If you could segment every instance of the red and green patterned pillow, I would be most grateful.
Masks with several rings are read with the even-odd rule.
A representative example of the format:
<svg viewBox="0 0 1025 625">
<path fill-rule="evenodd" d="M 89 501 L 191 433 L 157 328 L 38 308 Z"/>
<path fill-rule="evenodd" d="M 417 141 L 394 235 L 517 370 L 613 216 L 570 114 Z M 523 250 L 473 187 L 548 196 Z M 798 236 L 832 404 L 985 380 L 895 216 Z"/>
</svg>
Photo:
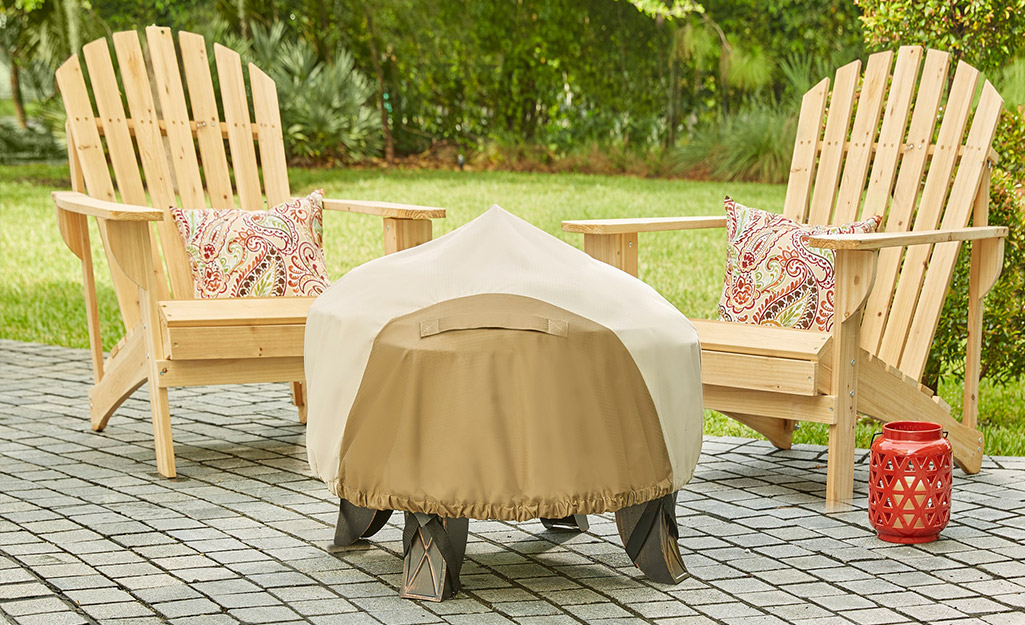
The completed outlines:
<svg viewBox="0 0 1025 625">
<path fill-rule="evenodd" d="M 878 216 L 842 226 L 805 226 L 780 215 L 744 206 L 727 197 L 724 202 L 727 215 L 727 259 L 724 286 L 719 306 L 719 319 L 725 321 L 824 331 L 832 331 L 835 285 L 834 250 L 807 246 L 808 236 L 818 234 L 873 233 L 881 222 Z"/>
<path fill-rule="evenodd" d="M 283 203 L 265 211 L 206 209 L 171 209 L 172 214 L 188 255 L 195 286 L 195 298 L 221 298 L 319 295 L 329 284 L 322 244 L 322 190 L 316 190 L 307 197 Z"/>
</svg>

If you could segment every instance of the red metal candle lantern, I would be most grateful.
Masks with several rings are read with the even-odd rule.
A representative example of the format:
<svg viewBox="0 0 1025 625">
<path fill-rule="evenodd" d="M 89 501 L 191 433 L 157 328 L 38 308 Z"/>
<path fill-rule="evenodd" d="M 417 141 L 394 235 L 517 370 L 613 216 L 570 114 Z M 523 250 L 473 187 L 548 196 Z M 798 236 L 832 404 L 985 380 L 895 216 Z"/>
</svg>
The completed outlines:
<svg viewBox="0 0 1025 625">
<path fill-rule="evenodd" d="M 871 444 L 871 458 L 869 480 L 869 518 L 880 539 L 890 542 L 909 544 L 935 541 L 950 519 L 952 482 L 952 448 L 938 424 L 928 422 L 898 421 L 884 425 L 882 435 Z"/>
</svg>

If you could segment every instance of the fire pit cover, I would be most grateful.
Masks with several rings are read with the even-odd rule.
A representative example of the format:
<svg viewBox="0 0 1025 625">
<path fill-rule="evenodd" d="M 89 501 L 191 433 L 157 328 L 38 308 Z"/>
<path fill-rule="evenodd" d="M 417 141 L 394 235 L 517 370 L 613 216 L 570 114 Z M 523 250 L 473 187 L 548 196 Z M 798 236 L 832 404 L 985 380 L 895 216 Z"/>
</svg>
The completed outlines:
<svg viewBox="0 0 1025 625">
<path fill-rule="evenodd" d="M 692 324 L 652 288 L 623 272 L 594 259 L 496 206 L 481 217 L 434 241 L 368 263 L 349 272 L 319 297 L 310 309 L 306 329 L 305 365 L 308 393 L 307 446 L 311 468 L 334 494 L 358 506 L 483 519 L 523 520 L 615 511 L 677 491 L 691 478 L 701 448 L 702 416 L 699 342 Z"/>
</svg>

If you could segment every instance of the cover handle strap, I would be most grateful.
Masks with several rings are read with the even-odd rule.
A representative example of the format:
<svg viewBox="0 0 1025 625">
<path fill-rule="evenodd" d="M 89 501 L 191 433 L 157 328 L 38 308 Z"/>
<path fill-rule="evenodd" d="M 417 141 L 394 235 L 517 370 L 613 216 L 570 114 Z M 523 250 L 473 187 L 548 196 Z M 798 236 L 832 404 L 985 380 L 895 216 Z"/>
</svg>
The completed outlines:
<svg viewBox="0 0 1025 625">
<path fill-rule="evenodd" d="M 548 318 L 543 316 L 505 311 L 491 311 L 487 312 L 477 312 L 459 313 L 437 318 L 420 321 L 420 337 L 425 338 L 449 331 L 479 329 L 507 329 L 540 332 L 554 336 L 566 337 L 568 333 L 568 321 Z"/>
</svg>

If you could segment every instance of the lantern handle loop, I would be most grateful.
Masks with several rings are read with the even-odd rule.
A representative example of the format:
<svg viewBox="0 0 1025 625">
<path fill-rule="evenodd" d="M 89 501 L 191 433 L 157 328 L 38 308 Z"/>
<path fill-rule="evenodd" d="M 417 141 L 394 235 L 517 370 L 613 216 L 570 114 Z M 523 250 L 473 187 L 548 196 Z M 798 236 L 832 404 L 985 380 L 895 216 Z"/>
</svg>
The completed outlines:
<svg viewBox="0 0 1025 625">
<path fill-rule="evenodd" d="M 945 430 L 941 432 L 943 433 L 942 434 L 943 438 L 948 438 L 949 432 Z"/>
<path fill-rule="evenodd" d="M 880 429 L 880 431 L 874 433 L 870 442 L 870 449 L 872 445 L 873 444 L 874 444 L 875 439 L 883 433 Z"/>
</svg>

